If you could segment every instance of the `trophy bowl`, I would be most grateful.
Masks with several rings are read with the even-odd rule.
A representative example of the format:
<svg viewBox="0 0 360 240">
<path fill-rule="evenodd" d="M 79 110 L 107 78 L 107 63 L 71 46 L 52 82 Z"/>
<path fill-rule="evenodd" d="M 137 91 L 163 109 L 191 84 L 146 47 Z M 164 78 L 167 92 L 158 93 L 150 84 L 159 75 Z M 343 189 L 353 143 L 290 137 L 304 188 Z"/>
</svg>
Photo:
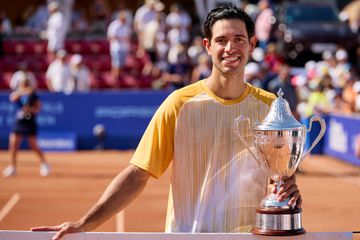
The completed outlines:
<svg viewBox="0 0 360 240">
<path fill-rule="evenodd" d="M 301 162 L 311 151 L 320 140 L 324 134 L 326 129 L 325 120 L 317 116 L 310 117 L 310 126 L 308 130 L 293 117 L 288 102 L 284 99 L 281 88 L 278 92 L 278 98 L 274 100 L 267 115 L 261 123 L 253 127 L 254 139 L 254 145 L 256 153 L 252 153 L 243 137 L 238 133 L 241 140 L 256 160 L 261 168 L 265 169 L 269 176 L 274 182 L 275 187 L 279 190 L 285 181 L 292 177 Z M 259 207 L 256 210 L 256 220 L 255 225 L 252 231 L 254 234 L 267 235 L 279 235 L 279 236 L 304 234 L 305 232 L 301 222 L 301 215 L 302 209 L 296 207 L 295 203 L 293 207 L 288 205 L 290 198 L 281 201 L 277 201 L 276 194 L 271 193 L 262 200 Z M 311 128 L 314 121 L 320 122 L 321 129 L 318 135 L 307 152 L 304 152 L 304 147 L 306 140 L 306 133 L 311 131 Z M 235 121 L 237 127 L 245 121 L 250 126 L 250 119 L 239 116 Z"/>
</svg>

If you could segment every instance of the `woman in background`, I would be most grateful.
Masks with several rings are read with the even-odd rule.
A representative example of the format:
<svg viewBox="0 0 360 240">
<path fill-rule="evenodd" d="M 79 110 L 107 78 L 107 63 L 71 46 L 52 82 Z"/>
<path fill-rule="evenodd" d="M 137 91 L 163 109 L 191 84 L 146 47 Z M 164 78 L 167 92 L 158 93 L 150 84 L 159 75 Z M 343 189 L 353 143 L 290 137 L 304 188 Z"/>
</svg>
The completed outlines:
<svg viewBox="0 0 360 240">
<path fill-rule="evenodd" d="M 35 90 L 32 86 L 30 79 L 27 78 L 25 74 L 20 79 L 18 87 L 14 92 L 10 94 L 10 101 L 16 105 L 17 109 L 16 113 L 15 120 L 14 128 L 10 135 L 9 140 L 9 148 L 11 160 L 9 166 L 4 169 L 3 173 L 3 177 L 8 177 L 16 175 L 17 155 L 18 150 L 22 141 L 23 137 L 27 137 L 30 148 L 37 154 L 40 159 L 40 176 L 48 176 L 50 172 L 50 166 L 47 161 L 46 161 L 42 152 L 39 148 L 37 144 L 37 129 L 36 116 L 40 110 L 41 106 L 41 103 Z"/>
</svg>

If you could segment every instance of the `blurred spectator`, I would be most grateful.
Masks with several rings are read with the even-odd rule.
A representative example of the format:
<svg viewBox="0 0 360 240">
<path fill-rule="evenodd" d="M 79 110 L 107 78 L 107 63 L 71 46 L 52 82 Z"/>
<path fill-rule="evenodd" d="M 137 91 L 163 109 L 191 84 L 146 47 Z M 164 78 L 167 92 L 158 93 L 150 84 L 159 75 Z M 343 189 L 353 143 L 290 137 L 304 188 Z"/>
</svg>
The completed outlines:
<svg viewBox="0 0 360 240">
<path fill-rule="evenodd" d="M 48 89 L 52 92 L 61 92 L 68 93 L 71 91 L 69 82 L 70 82 L 72 77 L 71 75 L 71 71 L 69 65 L 66 61 L 66 54 L 67 54 L 65 50 L 59 50 L 56 55 L 56 59 L 51 63 L 50 64 L 46 73 L 46 84 Z"/>
<path fill-rule="evenodd" d="M 143 34 L 144 38 L 143 46 L 146 53 L 149 56 L 150 60 L 149 62 L 148 60 L 143 70 L 143 74 L 146 76 L 157 75 L 159 74 L 159 70 L 154 68 L 157 68 L 156 64 L 158 61 L 157 44 L 159 40 L 159 39 L 164 38 L 165 34 L 165 30 L 164 17 L 162 12 L 158 12 L 155 18 L 146 24 L 144 30 Z"/>
<path fill-rule="evenodd" d="M 271 8 L 269 0 L 260 0 L 258 4 L 259 8 L 260 8 L 260 12 L 255 21 L 255 35 L 258 39 L 259 47 L 263 48 L 265 50 L 270 39 L 272 28 L 272 26 L 275 22 L 273 10 Z"/>
<path fill-rule="evenodd" d="M 291 69 L 289 65 L 283 64 L 280 69 L 278 76 L 269 82 L 268 87 L 269 91 L 276 94 L 280 88 L 282 89 L 284 93 L 284 97 L 288 102 L 291 110 L 296 117 L 296 112 L 296 108 L 298 103 L 298 99 L 295 88 L 291 83 L 291 77 L 290 72 L 291 74 Z"/>
<path fill-rule="evenodd" d="M 193 71 L 192 69 L 191 79 L 191 83 L 193 83 L 206 78 L 210 76 L 212 68 L 211 70 L 211 66 L 212 67 L 211 63 L 211 59 L 207 53 L 202 53 L 198 58 L 198 65 L 194 67 Z"/>
<path fill-rule="evenodd" d="M 66 35 L 66 30 L 67 26 L 66 25 L 63 13 L 60 11 L 59 4 L 55 1 L 49 3 L 48 8 L 50 15 L 48 22 L 46 33 L 46 37 L 48 41 L 48 45 L 47 49 L 49 54 L 50 59 L 52 60 L 56 52 L 64 48 L 64 46 Z"/>
<path fill-rule="evenodd" d="M 338 93 L 336 91 L 332 85 L 332 80 L 330 75 L 328 74 L 326 74 L 322 76 L 321 84 L 322 84 L 324 88 L 323 91 L 328 100 L 328 101 L 333 107 L 335 104 L 335 98 Z"/>
<path fill-rule="evenodd" d="M 173 29 L 176 29 L 177 33 L 176 34 L 179 38 L 179 42 L 185 44 L 189 43 L 190 39 L 190 33 L 189 35 L 191 23 L 192 22 L 189 14 L 183 7 L 180 3 L 173 3 L 170 8 L 170 12 L 166 18 L 166 24 L 169 28 L 169 32 L 173 31 Z"/>
<path fill-rule="evenodd" d="M 307 117 L 309 117 L 313 115 L 320 115 L 327 114 L 331 111 L 331 107 L 327 98 L 324 92 L 324 87 L 321 81 L 319 85 L 318 83 L 310 94 L 307 104 L 306 109 L 306 113 Z"/>
<path fill-rule="evenodd" d="M 77 8 L 72 11 L 71 23 L 70 28 L 71 26 L 71 31 L 74 32 L 78 33 L 81 32 L 83 33 L 89 31 L 89 25 L 88 21 L 86 17 L 86 9 L 82 8 Z"/>
<path fill-rule="evenodd" d="M 26 62 L 22 62 L 24 63 L 21 63 L 18 71 L 14 72 L 10 80 L 10 88 L 11 90 L 15 90 L 18 89 L 19 85 L 20 82 L 24 80 L 25 77 L 30 83 L 32 88 L 33 86 L 34 90 L 37 86 L 37 84 L 36 79 L 34 75 L 28 68 L 28 66 Z"/>
<path fill-rule="evenodd" d="M 13 31 L 11 22 L 9 18 L 7 18 L 5 11 L 0 11 L 0 34 L 7 35 L 11 34 L 12 32 Z"/>
<path fill-rule="evenodd" d="M 49 17 L 49 13 L 47 4 L 45 0 L 44 1 L 44 2 L 36 8 L 35 12 L 28 17 L 25 26 L 31 33 L 38 33 L 47 29 L 47 22 Z"/>
<path fill-rule="evenodd" d="M 358 158 L 360 158 L 360 134 L 358 134 L 355 140 L 355 156 Z"/>
<path fill-rule="evenodd" d="M 132 34 L 132 30 L 129 26 L 126 21 L 127 21 L 126 12 L 121 11 L 118 15 L 117 19 L 111 22 L 108 28 L 107 33 L 107 37 L 110 43 L 111 65 L 112 65 L 111 74 L 113 83 L 115 87 L 119 87 L 119 78 L 122 72 L 125 65 L 128 54 L 130 50 L 130 38 Z"/>
<path fill-rule="evenodd" d="M 83 59 L 81 55 L 79 54 L 74 54 L 70 59 L 70 61 L 71 79 L 69 82 L 68 92 L 82 92 L 89 91 L 91 86 L 90 77 L 90 72 L 87 66 L 83 63 Z"/>
<path fill-rule="evenodd" d="M 359 33 L 360 25 L 360 1 L 358 0 L 354 0 L 356 1 L 352 1 L 346 5 L 342 11 L 341 10 L 340 16 L 341 16 L 346 19 L 349 23 L 350 29 L 355 33 Z"/>
<path fill-rule="evenodd" d="M 336 66 L 332 74 L 333 80 L 333 86 L 338 89 L 340 89 L 344 88 L 347 79 L 350 72 L 351 65 L 350 64 L 348 60 L 348 56 L 347 52 L 343 49 L 338 49 L 335 54 L 335 58 L 337 62 Z"/>
<path fill-rule="evenodd" d="M 75 0 L 57 0 L 61 8 L 60 10 L 63 14 L 64 18 L 65 30 L 66 34 L 71 29 L 73 6 L 73 4 Z"/>
<path fill-rule="evenodd" d="M 92 19 L 91 31 L 97 33 L 103 33 L 106 28 L 108 21 L 110 20 L 111 14 L 110 8 L 107 1 L 105 0 L 94 0 L 91 6 L 90 12 Z"/>
<path fill-rule="evenodd" d="M 124 11 L 126 15 L 127 19 L 127 24 L 131 27 L 133 26 L 133 22 L 134 18 L 133 14 L 131 10 L 127 8 L 126 4 L 128 4 L 124 1 L 119 1 L 117 4 L 116 9 L 113 11 L 112 16 L 112 20 L 115 20 L 118 16 L 118 14 L 122 11 Z"/>
<path fill-rule="evenodd" d="M 143 34 L 144 28 L 146 24 L 156 18 L 156 16 L 158 12 L 163 10 L 165 6 L 164 5 L 161 1 L 157 0 L 145 0 L 144 4 L 139 8 L 137 10 L 135 13 L 134 20 L 134 29 L 137 35 L 140 46 L 139 45 L 140 51 L 143 49 L 144 43 L 144 39 L 145 41 Z"/>
<path fill-rule="evenodd" d="M 159 79 L 154 82 L 153 87 L 158 88 L 166 86 L 171 91 L 178 89 L 190 83 L 191 79 L 188 59 L 185 47 L 181 44 L 177 44 L 176 46 L 170 49 L 168 55 L 169 69 L 163 73 Z"/>
<path fill-rule="evenodd" d="M 353 85 L 353 90 L 355 94 L 356 92 L 355 103 L 355 111 L 356 113 L 360 113 L 360 80 L 356 81 Z"/>
<path fill-rule="evenodd" d="M 262 82 L 260 76 L 260 67 L 258 63 L 253 62 L 249 62 L 249 63 L 245 65 L 244 74 L 245 81 L 253 85 L 254 86 L 261 88 L 262 86 Z"/>
<path fill-rule="evenodd" d="M 198 65 L 198 60 L 199 56 L 206 52 L 204 47 L 203 46 L 202 41 L 202 37 L 198 36 L 196 36 L 193 40 L 191 45 L 190 46 L 187 51 L 187 53 L 190 59 L 190 62 L 194 67 L 197 63 Z"/>
<path fill-rule="evenodd" d="M 251 18 L 255 23 L 256 19 L 260 12 L 259 5 L 254 4 L 250 3 L 247 1 L 241 1 L 241 5 L 240 8 L 245 10 L 245 11 Z"/>
<path fill-rule="evenodd" d="M 269 43 L 266 48 L 265 53 L 263 64 L 267 66 L 270 71 L 274 72 L 278 72 L 278 67 L 285 63 L 285 61 L 284 59 L 279 52 L 275 43 Z"/>
<path fill-rule="evenodd" d="M 158 38 L 158 41 L 156 45 L 157 60 L 156 64 L 156 68 L 161 72 L 167 71 L 169 65 L 167 57 L 168 55 L 169 49 L 169 45 L 167 41 L 165 36 L 161 36 L 163 37 Z"/>
<path fill-rule="evenodd" d="M 261 64 L 263 63 L 265 55 L 265 51 L 261 48 L 260 47 L 256 47 L 256 49 L 255 47 L 251 55 L 252 62 L 253 61 L 254 61 Z"/>
<path fill-rule="evenodd" d="M 343 109 L 344 113 L 346 113 L 350 114 L 355 112 L 355 106 L 357 94 L 358 93 L 354 90 L 357 90 L 356 87 L 354 89 L 354 84 L 355 84 L 357 79 L 356 79 L 354 75 L 349 75 L 349 77 L 346 82 L 344 88 L 342 92 L 342 99 L 343 99 L 345 104 Z"/>
</svg>

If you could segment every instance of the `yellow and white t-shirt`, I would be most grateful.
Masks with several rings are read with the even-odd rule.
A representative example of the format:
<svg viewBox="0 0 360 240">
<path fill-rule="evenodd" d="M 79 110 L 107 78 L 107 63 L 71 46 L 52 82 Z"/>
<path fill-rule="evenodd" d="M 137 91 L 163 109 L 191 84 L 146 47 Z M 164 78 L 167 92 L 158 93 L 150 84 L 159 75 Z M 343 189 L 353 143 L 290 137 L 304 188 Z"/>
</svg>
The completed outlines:
<svg viewBox="0 0 360 240">
<path fill-rule="evenodd" d="M 145 132 L 133 157 L 131 163 L 145 170 L 157 178 L 161 176 L 172 161 L 172 174 L 167 214 L 166 227 L 166 232 L 242 232 L 250 230 L 255 218 L 255 209 L 266 194 L 267 176 L 261 171 L 256 162 L 240 139 L 238 133 L 245 139 L 249 147 L 253 149 L 253 139 L 251 127 L 255 122 L 261 122 L 268 112 L 271 103 L 276 97 L 272 94 L 248 84 L 244 94 L 237 99 L 227 100 L 217 97 L 206 85 L 204 80 L 198 82 L 173 92 L 158 109 Z M 243 121 L 236 128 L 235 119 L 240 116 L 250 119 L 250 126 Z"/>
</svg>

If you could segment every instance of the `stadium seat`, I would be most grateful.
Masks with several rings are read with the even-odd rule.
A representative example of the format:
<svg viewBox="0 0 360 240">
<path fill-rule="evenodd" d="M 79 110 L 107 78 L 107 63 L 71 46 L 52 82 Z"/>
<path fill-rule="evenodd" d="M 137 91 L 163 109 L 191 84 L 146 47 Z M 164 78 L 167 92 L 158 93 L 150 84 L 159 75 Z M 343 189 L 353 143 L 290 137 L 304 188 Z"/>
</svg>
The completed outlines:
<svg viewBox="0 0 360 240">
<path fill-rule="evenodd" d="M 76 40 L 66 40 L 65 44 L 65 48 L 68 53 L 72 53 L 72 54 L 76 53 L 80 53 L 80 54 L 84 52 L 84 47 L 82 41 Z"/>
<path fill-rule="evenodd" d="M 39 41 L 31 41 L 29 42 L 30 48 L 32 51 L 32 53 L 37 54 L 46 54 L 47 52 L 47 42 L 42 40 L 37 40 Z"/>
</svg>

